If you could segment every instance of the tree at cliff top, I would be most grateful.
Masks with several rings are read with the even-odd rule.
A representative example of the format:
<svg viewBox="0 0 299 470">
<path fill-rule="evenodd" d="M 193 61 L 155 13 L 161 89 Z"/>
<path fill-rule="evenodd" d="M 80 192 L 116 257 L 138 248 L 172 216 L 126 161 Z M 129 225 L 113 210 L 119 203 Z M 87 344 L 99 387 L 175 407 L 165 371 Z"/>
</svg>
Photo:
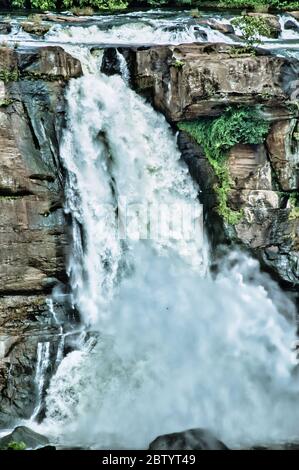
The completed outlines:
<svg viewBox="0 0 299 470">
<path fill-rule="evenodd" d="M 219 6 L 224 7 L 238 7 L 251 8 L 262 11 L 271 8 L 281 8 L 285 9 L 292 8 L 299 8 L 299 0 L 292 1 L 280 0 L 0 0 L 0 7 L 7 8 L 23 8 L 44 10 L 54 10 L 91 7 L 100 10 L 119 10 L 124 9 L 128 6 L 170 6 L 194 6 L 199 7 L 207 5 L 211 6 L 215 4 L 215 9 Z"/>
</svg>

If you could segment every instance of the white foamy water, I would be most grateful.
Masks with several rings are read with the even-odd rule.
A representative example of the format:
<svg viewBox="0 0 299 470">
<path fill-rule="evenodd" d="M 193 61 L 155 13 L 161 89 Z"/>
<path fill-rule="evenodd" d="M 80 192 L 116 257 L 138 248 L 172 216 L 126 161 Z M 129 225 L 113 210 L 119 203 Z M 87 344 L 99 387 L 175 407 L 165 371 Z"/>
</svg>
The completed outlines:
<svg viewBox="0 0 299 470">
<path fill-rule="evenodd" d="M 146 448 L 151 440 L 159 434 L 200 426 L 208 428 L 232 447 L 277 443 L 298 438 L 298 384 L 295 355 L 291 350 L 295 337 L 295 328 L 278 310 L 271 297 L 277 287 L 259 273 L 257 262 L 238 255 L 230 255 L 236 263 L 234 267 L 228 263 L 216 280 L 201 278 L 177 257 L 158 257 L 149 249 L 135 247 L 135 273 L 124 281 L 110 307 L 110 318 L 101 326 L 105 333 L 92 351 L 74 351 L 65 358 L 52 381 L 47 400 L 47 418 L 41 430 L 52 433 L 55 439 L 71 444 L 75 443 L 96 448 Z M 294 313 L 292 305 L 277 292 L 285 303 L 284 308 L 289 314 Z M 261 285 L 267 284 L 270 294 Z"/>
<path fill-rule="evenodd" d="M 37 418 L 42 406 L 43 394 L 45 390 L 45 383 L 46 375 L 50 362 L 50 342 L 39 342 L 37 349 L 37 361 L 35 379 L 38 400 L 30 420 L 34 421 Z"/>
<path fill-rule="evenodd" d="M 229 24 L 234 16 L 224 13 L 208 13 L 201 12 L 200 18 L 192 18 L 190 11 L 167 11 L 154 10 L 146 12 L 137 12 L 109 15 L 97 15 L 82 18 L 82 23 L 55 23 L 43 22 L 52 28 L 43 38 L 28 34 L 23 30 L 21 24 L 27 17 L 20 17 L 12 20 L 12 33 L 0 35 L 0 41 L 4 43 L 15 44 L 22 47 L 43 46 L 52 44 L 103 45 L 142 45 L 165 44 L 179 44 L 197 42 L 204 42 L 236 44 L 242 43 L 240 28 L 235 28 L 236 35 L 223 34 L 207 25 L 200 24 L 201 20 L 211 18 L 220 23 Z M 298 21 L 289 14 L 277 15 L 282 28 L 281 36 L 277 39 L 270 39 L 266 37 L 260 37 L 263 43 L 261 47 L 272 50 L 277 54 L 298 58 L 298 45 L 299 33 L 285 28 L 286 21 L 291 20 L 298 26 Z"/>
<path fill-rule="evenodd" d="M 104 309 L 114 291 L 123 263 L 127 261 L 124 251 L 131 252 L 127 239 L 156 237 L 157 223 L 163 212 L 169 211 L 168 217 L 181 217 L 184 210 L 189 211 L 193 221 L 200 223 L 201 210 L 197 200 L 197 188 L 190 178 L 186 167 L 179 162 L 180 155 L 176 147 L 175 139 L 163 116 L 154 112 L 148 104 L 129 89 L 120 76 L 109 77 L 87 73 L 83 78 L 71 82 L 67 97 L 69 106 L 68 115 L 68 130 L 65 134 L 61 151 L 62 158 L 68 171 L 68 184 L 66 190 L 68 203 L 67 210 L 71 212 L 74 218 L 73 230 L 74 252 L 69 268 L 76 298 L 75 302 L 84 316 L 87 324 L 98 322 L 100 306 Z M 198 267 L 204 264 L 200 236 L 197 241 L 181 239 L 169 233 L 164 240 L 156 241 L 155 246 L 161 250 L 175 249 L 185 257 L 189 257 L 191 263 Z M 83 226 L 84 251 L 81 244 L 81 233 L 78 223 Z"/>
<path fill-rule="evenodd" d="M 97 448 L 147 448 L 150 441 L 159 434 L 178 431 L 193 427 L 205 427 L 212 431 L 228 445 L 234 447 L 264 443 L 269 444 L 298 439 L 299 420 L 297 362 L 293 347 L 296 340 L 295 309 L 292 303 L 267 276 L 261 274 L 257 262 L 239 253 L 231 253 L 223 263 L 219 274 L 214 278 L 207 274 L 207 248 L 200 225 L 195 224 L 196 230 L 184 232 L 185 237 L 177 237 L 173 226 L 181 227 L 181 214 L 196 206 L 199 210 L 191 213 L 191 222 L 198 222 L 201 213 L 196 188 L 180 158 L 175 139 L 165 119 L 127 86 L 121 77 L 100 75 L 94 62 L 89 68 L 86 64 L 87 53 L 83 53 L 85 76 L 71 81 L 67 95 L 68 108 L 67 125 L 61 149 L 62 158 L 68 174 L 66 210 L 71 213 L 73 220 L 73 247 L 69 268 L 74 304 L 79 311 L 87 329 L 91 325 L 100 334 L 97 342 L 92 338 L 79 350 L 71 352 L 64 358 L 51 382 L 46 400 L 47 418 L 39 428 L 60 443 Z M 160 217 L 162 221 L 172 220 L 165 237 L 156 237 L 155 223 Z M 149 208 L 154 209 L 154 218 L 148 218 Z M 170 218 L 166 208 L 175 208 Z"/>
<path fill-rule="evenodd" d="M 132 44 L 136 45 L 157 44 L 177 44 L 197 42 L 224 42 L 231 43 L 234 41 L 223 34 L 208 27 L 200 26 L 193 24 L 177 24 L 176 26 L 171 24 L 161 24 L 158 22 L 151 22 L 154 24 L 149 24 L 140 22 L 126 24 L 115 26 L 105 29 L 100 28 L 98 25 L 84 26 L 71 26 L 67 27 L 55 26 L 47 35 L 47 40 L 64 43 L 89 44 L 118 44 L 123 45 Z"/>
</svg>

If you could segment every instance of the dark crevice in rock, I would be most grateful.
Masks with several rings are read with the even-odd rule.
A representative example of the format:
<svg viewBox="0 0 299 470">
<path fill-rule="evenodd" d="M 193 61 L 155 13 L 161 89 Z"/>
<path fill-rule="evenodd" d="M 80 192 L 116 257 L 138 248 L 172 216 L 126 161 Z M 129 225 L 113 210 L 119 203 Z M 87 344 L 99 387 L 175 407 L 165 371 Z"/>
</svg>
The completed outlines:
<svg viewBox="0 0 299 470">
<path fill-rule="evenodd" d="M 34 192 L 27 190 L 22 190 L 16 191 L 8 189 L 1 189 L 0 187 L 0 197 L 15 198 L 20 198 L 34 195 Z"/>
<path fill-rule="evenodd" d="M 27 122 L 30 130 L 34 145 L 35 145 L 36 150 L 40 151 L 41 150 L 38 138 L 35 132 L 33 125 L 31 121 L 30 115 L 27 107 L 25 103 L 23 105 L 25 114 L 27 118 Z"/>
<path fill-rule="evenodd" d="M 32 180 L 43 181 L 53 182 L 55 181 L 55 177 L 54 175 L 44 174 L 33 174 L 28 177 Z"/>
</svg>

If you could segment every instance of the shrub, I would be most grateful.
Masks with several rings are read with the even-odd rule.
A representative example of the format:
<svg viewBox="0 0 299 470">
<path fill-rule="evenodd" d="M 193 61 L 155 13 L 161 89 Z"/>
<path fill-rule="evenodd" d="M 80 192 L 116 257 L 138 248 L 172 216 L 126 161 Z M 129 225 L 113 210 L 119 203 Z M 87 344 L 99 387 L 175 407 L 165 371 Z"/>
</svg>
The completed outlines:
<svg viewBox="0 0 299 470">
<path fill-rule="evenodd" d="M 227 223 L 234 225 L 240 221 L 243 215 L 241 211 L 235 211 L 229 208 L 228 203 L 228 196 L 233 184 L 227 163 L 227 155 L 229 150 L 237 143 L 248 144 L 259 144 L 263 142 L 269 131 L 270 125 L 259 117 L 257 111 L 253 108 L 238 107 L 234 108 L 230 107 L 220 117 L 212 119 L 205 119 L 189 122 L 180 123 L 178 127 L 192 136 L 203 147 L 205 154 L 215 173 L 219 180 L 219 184 L 213 188 L 217 194 L 218 204 L 217 211 Z"/>
<path fill-rule="evenodd" d="M 11 81 L 17 81 L 19 77 L 19 75 L 18 70 L 15 70 L 11 71 L 6 69 L 2 69 L 1 71 L 0 69 L 0 80 L 7 84 L 8 83 Z"/>
<path fill-rule="evenodd" d="M 7 450 L 25 450 L 27 446 L 26 445 L 23 441 L 15 442 L 17 441 L 11 441 L 7 446 Z"/>
<path fill-rule="evenodd" d="M 197 7 L 203 5 L 210 5 L 215 4 L 215 8 L 219 5 L 226 7 L 238 7 L 251 8 L 257 11 L 264 11 L 268 9 L 268 7 L 275 8 L 283 8 L 287 9 L 292 8 L 299 8 L 299 1 L 295 0 L 290 2 L 286 0 L 127 0 L 129 1 L 123 0 L 7 0 L 13 8 L 24 8 L 24 7 L 46 11 L 47 10 L 81 8 L 89 7 L 101 10 L 120 10 L 125 8 L 128 4 L 132 3 L 136 6 L 144 6 L 145 5 L 157 7 L 169 5 L 186 6 L 193 6 Z"/>
<path fill-rule="evenodd" d="M 232 20 L 231 24 L 240 28 L 242 32 L 242 36 L 245 41 L 248 48 L 251 49 L 262 43 L 258 36 L 271 37 L 272 30 L 268 22 L 261 16 L 251 16 L 243 15 L 243 16 L 235 18 Z"/>
</svg>

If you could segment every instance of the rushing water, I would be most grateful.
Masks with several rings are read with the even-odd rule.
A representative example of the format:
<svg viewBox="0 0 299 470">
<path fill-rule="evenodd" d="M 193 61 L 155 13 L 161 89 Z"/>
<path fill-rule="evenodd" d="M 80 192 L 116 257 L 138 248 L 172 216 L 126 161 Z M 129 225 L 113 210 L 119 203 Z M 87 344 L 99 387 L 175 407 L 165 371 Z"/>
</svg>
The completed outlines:
<svg viewBox="0 0 299 470">
<path fill-rule="evenodd" d="M 230 253 L 215 279 L 208 274 L 207 244 L 204 238 L 196 187 L 180 159 L 175 137 L 164 118 L 127 86 L 126 80 L 119 76 L 108 77 L 99 73 L 101 57 L 91 57 L 86 49 L 72 46 L 67 49 L 81 59 L 85 73 L 82 78 L 72 80 L 67 93 L 68 121 L 61 148 L 61 154 L 68 176 L 66 191 L 66 209 L 73 217 L 73 247 L 69 268 L 74 306 L 79 310 L 86 329 L 98 332 L 99 336 L 87 335 L 78 350 L 71 352 L 64 358 L 51 382 L 46 399 L 46 419 L 40 428 L 60 443 L 98 448 L 145 448 L 157 434 L 177 431 L 192 427 L 207 427 L 232 447 L 298 439 L 298 398 L 297 361 L 293 347 L 296 340 L 295 307 L 267 276 L 260 274 L 257 262 L 239 253 Z"/>
<path fill-rule="evenodd" d="M 72 217 L 72 252 L 68 266 L 74 308 L 78 309 L 85 329 L 77 349 L 63 359 L 51 381 L 46 400 L 46 420 L 38 428 L 60 443 L 99 448 L 145 448 L 158 434 L 205 426 L 232 447 L 256 444 L 297 440 L 299 419 L 297 361 L 293 347 L 296 341 L 295 308 L 291 302 L 266 275 L 261 274 L 257 262 L 237 252 L 230 252 L 216 277 L 209 274 L 208 245 L 204 236 L 201 209 L 197 199 L 198 189 L 181 162 L 175 136 L 164 118 L 128 87 L 128 72 L 123 58 L 119 55 L 122 77 L 100 75 L 101 54 L 92 58 L 87 46 L 92 43 L 132 44 L 193 42 L 204 29 L 209 41 L 232 41 L 228 37 L 207 28 L 196 28 L 194 21 L 185 15 L 179 23 L 177 14 L 165 15 L 150 13 L 141 17 L 135 14 L 114 16 L 114 26 L 107 15 L 99 27 L 96 17 L 88 26 L 55 26 L 42 43 L 59 43 L 82 61 L 84 77 L 71 80 L 67 94 L 67 125 L 61 147 L 61 156 L 67 173 L 66 210 Z M 42 396 L 44 387 L 41 376 L 42 364 L 47 363 L 47 342 L 39 346 L 36 381 Z M 34 40 L 15 27 L 14 37 L 21 34 L 25 45 Z M 62 335 L 58 363 L 63 353 L 64 339 Z"/>
<path fill-rule="evenodd" d="M 48 34 L 43 38 L 35 37 L 23 31 L 21 24 L 27 18 L 23 17 L 15 18 L 12 22 L 12 32 L 8 35 L 0 35 L 0 42 L 16 43 L 22 47 L 29 47 L 34 45 L 61 44 L 83 44 L 122 45 L 171 44 L 177 44 L 197 42 L 207 42 L 238 43 L 241 39 L 241 32 L 235 27 L 235 35 L 224 34 L 206 25 L 200 24 L 200 20 L 212 18 L 221 23 L 229 24 L 235 15 L 228 13 L 222 13 L 200 12 L 200 18 L 193 18 L 188 10 L 184 11 L 177 11 L 153 10 L 146 12 L 135 12 L 110 15 L 96 15 L 82 18 L 82 23 L 59 24 L 55 23 L 44 23 L 52 26 Z M 289 15 L 285 14 L 279 16 L 282 31 L 278 39 L 261 38 L 263 42 L 262 47 L 274 50 L 279 54 L 298 57 L 299 40 L 299 32 L 284 28 L 286 23 L 290 18 L 295 25 L 299 26 L 298 21 Z"/>
<path fill-rule="evenodd" d="M 30 420 L 35 420 L 38 416 L 42 406 L 42 401 L 45 390 L 45 379 L 47 372 L 47 370 L 50 364 L 50 342 L 39 342 L 37 348 L 37 362 L 35 380 L 37 391 L 37 403 Z"/>
</svg>

